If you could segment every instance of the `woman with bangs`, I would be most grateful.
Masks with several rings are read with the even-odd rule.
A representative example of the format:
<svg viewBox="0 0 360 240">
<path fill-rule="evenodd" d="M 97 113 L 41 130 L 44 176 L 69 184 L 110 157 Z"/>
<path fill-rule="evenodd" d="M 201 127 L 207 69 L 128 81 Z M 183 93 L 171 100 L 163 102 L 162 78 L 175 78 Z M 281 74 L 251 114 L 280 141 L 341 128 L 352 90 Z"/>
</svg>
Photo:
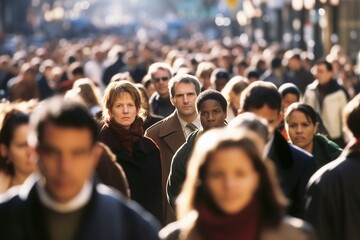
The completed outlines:
<svg viewBox="0 0 360 240">
<path fill-rule="evenodd" d="M 152 213 L 161 223 L 163 218 L 162 205 L 162 179 L 160 156 L 160 152 L 156 144 L 149 138 L 143 136 L 143 112 L 140 92 L 134 84 L 126 80 L 121 81 L 116 81 L 109 84 L 105 91 L 103 103 L 103 112 L 104 124 L 100 133 L 99 140 L 108 146 L 116 156 L 117 161 L 123 168 L 129 184 L 131 198 L 137 202 L 148 211 Z"/>
</svg>

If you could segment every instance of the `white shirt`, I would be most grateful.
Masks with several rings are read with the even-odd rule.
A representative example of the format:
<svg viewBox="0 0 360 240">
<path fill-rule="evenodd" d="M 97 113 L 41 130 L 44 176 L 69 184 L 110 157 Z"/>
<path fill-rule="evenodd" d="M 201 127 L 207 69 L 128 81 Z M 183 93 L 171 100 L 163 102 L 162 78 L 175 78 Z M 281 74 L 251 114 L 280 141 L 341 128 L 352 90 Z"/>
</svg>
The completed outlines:
<svg viewBox="0 0 360 240">
<path fill-rule="evenodd" d="M 185 126 L 189 123 L 185 121 L 177 114 L 178 118 L 182 128 L 185 138 L 186 140 L 188 136 L 192 133 L 191 129 Z M 201 122 L 199 116 L 197 116 L 195 120 L 192 122 L 190 123 L 193 123 L 199 130 L 202 126 L 201 125 Z"/>
<path fill-rule="evenodd" d="M 92 185 L 90 181 L 87 181 L 84 185 L 81 190 L 74 198 L 69 201 L 65 203 L 61 203 L 57 202 L 46 192 L 45 188 L 45 184 L 43 180 L 39 180 L 36 185 L 36 189 L 38 193 L 41 203 L 46 207 L 52 210 L 57 212 L 64 213 L 75 211 L 81 208 L 87 204 L 90 200 L 92 192 Z"/>
<path fill-rule="evenodd" d="M 266 144 L 264 148 L 263 157 L 265 157 L 265 159 L 268 155 L 270 151 L 272 144 L 274 140 L 274 133 Z"/>
</svg>

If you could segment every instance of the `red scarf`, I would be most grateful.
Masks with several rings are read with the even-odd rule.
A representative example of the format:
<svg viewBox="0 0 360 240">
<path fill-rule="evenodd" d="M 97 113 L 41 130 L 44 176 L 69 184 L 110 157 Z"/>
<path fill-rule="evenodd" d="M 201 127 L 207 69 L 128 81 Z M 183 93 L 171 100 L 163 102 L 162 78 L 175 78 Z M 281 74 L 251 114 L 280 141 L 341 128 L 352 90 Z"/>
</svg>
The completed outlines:
<svg viewBox="0 0 360 240">
<path fill-rule="evenodd" d="M 197 222 L 197 227 L 203 239 L 210 240 L 254 240 L 258 239 L 258 229 L 259 224 L 258 217 L 258 203 L 255 197 L 247 206 L 238 213 L 231 215 L 223 213 L 206 203 L 200 204 L 198 211 L 199 211 L 199 216 Z"/>
<path fill-rule="evenodd" d="M 132 155 L 134 147 L 135 142 L 137 142 L 142 136 L 143 138 L 143 131 L 142 124 L 143 126 L 143 121 L 140 117 L 136 117 L 134 121 L 131 125 L 129 129 L 126 129 L 118 123 L 113 119 L 112 118 L 105 123 L 112 132 L 118 141 L 114 141 L 114 139 L 107 139 L 110 141 L 105 141 L 107 140 L 106 138 L 104 142 L 112 149 L 116 149 L 121 148 L 125 150 L 129 155 Z"/>
</svg>

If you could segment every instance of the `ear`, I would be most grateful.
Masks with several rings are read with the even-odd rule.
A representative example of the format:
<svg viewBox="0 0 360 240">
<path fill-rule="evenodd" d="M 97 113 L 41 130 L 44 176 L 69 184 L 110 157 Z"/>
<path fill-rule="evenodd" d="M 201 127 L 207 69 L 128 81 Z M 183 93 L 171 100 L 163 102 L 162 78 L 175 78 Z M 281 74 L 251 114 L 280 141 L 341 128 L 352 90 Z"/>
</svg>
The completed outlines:
<svg viewBox="0 0 360 240">
<path fill-rule="evenodd" d="M 284 114 L 281 110 L 278 117 L 278 118 L 276 122 L 276 126 L 280 126 L 279 125 L 284 118 Z"/>
<path fill-rule="evenodd" d="M 99 144 L 96 143 L 93 150 L 93 163 L 94 169 L 95 169 L 97 165 L 100 160 L 101 156 L 103 152 L 103 147 Z"/>
<path fill-rule="evenodd" d="M 6 146 L 4 145 L 6 144 L 0 144 L 0 153 L 1 157 L 6 158 L 8 155 L 8 150 Z"/>
<path fill-rule="evenodd" d="M 239 108 L 237 114 L 237 115 L 241 115 L 242 114 L 246 112 L 244 111 L 243 110 Z"/>
<path fill-rule="evenodd" d="M 170 96 L 170 100 L 172 105 L 175 106 L 175 99 L 174 98 Z"/>
</svg>

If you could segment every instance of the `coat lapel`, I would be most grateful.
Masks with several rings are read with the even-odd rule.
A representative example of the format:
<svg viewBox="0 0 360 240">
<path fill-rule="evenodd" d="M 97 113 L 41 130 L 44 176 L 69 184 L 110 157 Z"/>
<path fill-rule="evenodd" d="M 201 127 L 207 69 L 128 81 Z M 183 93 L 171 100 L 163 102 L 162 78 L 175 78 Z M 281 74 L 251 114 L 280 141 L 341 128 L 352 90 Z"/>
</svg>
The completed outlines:
<svg viewBox="0 0 360 240">
<path fill-rule="evenodd" d="M 165 119 L 160 129 L 159 133 L 159 137 L 163 139 L 164 139 L 165 143 L 169 146 L 171 150 L 175 153 L 177 150 L 185 141 L 186 140 L 182 130 L 182 128 L 177 115 L 177 111 L 173 111 L 175 112 L 169 116 L 169 117 Z"/>
</svg>

